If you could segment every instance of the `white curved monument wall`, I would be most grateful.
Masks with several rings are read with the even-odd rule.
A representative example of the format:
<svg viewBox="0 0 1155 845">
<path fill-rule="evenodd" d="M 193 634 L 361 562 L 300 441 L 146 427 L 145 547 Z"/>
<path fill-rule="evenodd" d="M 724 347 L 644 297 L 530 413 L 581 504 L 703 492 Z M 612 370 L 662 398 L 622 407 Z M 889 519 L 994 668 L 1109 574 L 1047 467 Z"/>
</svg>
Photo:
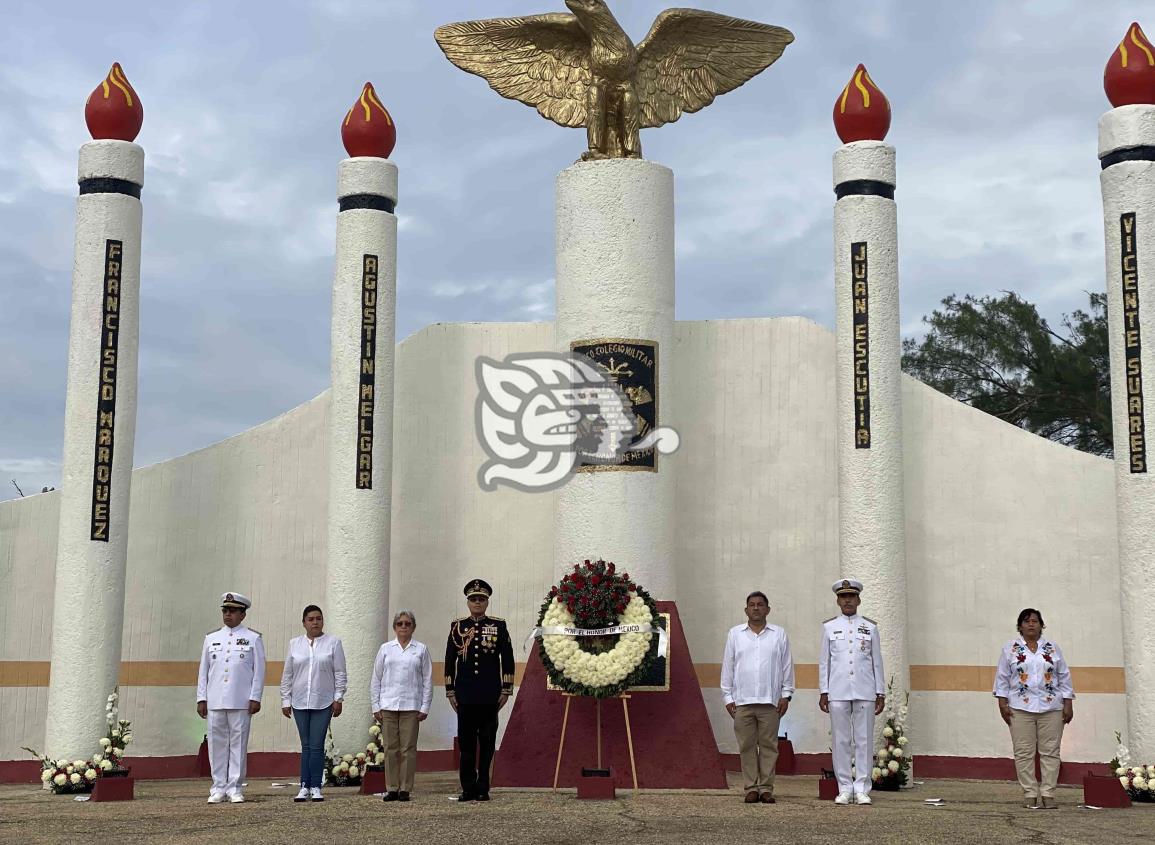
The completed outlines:
<svg viewBox="0 0 1155 845">
<path fill-rule="evenodd" d="M 1075 670 L 1076 718 L 1063 741 L 1065 760 L 1107 760 L 1124 717 L 1112 464 L 1027 434 L 906 378 L 903 389 L 912 717 L 910 732 L 915 754 L 1010 757 L 1010 741 L 989 693 L 994 661 L 1022 606 L 1038 607 Z M 800 753 L 828 750 L 827 720 L 817 711 L 815 683 L 819 624 L 836 611 L 828 585 L 838 576 L 837 461 L 834 428 L 835 345 L 831 332 L 805 319 L 787 318 L 677 323 L 670 365 L 677 378 L 670 415 L 682 434 L 678 471 L 675 543 L 679 607 L 721 749 L 735 751 L 716 685 L 724 633 L 739 620 L 746 592 L 760 588 L 770 595 L 773 621 L 785 625 L 793 641 L 800 691 L 783 724 Z M 320 594 L 324 583 L 328 399 L 325 394 L 272 421 L 200 452 L 135 472 L 124 642 L 123 713 L 135 721 L 137 755 L 193 754 L 204 729 L 192 706 L 197 647 L 203 632 L 219 624 L 218 593 L 231 587 L 255 598 L 249 621 L 266 636 L 270 661 L 280 661 L 287 639 L 299 632 L 300 608 Z M 416 611 L 420 638 L 440 662 L 447 623 L 464 612 L 463 584 L 482 576 L 496 588 L 490 610 L 509 621 L 519 664 L 525 657 L 521 643 L 553 578 L 553 493 L 481 492 L 475 476 L 485 457 L 474 431 L 474 357 L 553 348 L 552 324 L 432 325 L 397 346 L 390 615 L 403 606 Z M 21 759 L 42 741 L 57 493 L 0 504 L 0 625 L 13 632 L 0 649 L 0 760 Z M 289 721 L 276 712 L 270 686 L 266 711 L 255 719 L 251 751 L 294 750 L 299 746 Z M 421 728 L 421 749 L 449 748 L 454 725 L 438 688 L 431 717 Z M 887 597 L 867 591 L 862 606 L 867 615 Z M 270 667 L 269 685 L 279 679 L 279 664 Z"/>
</svg>

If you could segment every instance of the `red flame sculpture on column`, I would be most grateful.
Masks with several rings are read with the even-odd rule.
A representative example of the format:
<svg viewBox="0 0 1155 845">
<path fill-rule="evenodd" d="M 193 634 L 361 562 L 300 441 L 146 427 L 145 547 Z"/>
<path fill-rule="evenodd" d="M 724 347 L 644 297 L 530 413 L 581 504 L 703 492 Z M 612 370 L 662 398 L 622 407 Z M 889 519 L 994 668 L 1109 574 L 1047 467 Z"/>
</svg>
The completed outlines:
<svg viewBox="0 0 1155 845">
<path fill-rule="evenodd" d="M 366 82 L 360 96 L 349 111 L 342 125 L 342 141 L 350 157 L 366 156 L 388 158 L 396 143 L 396 128 L 391 116 L 379 100 L 371 83 Z"/>
<path fill-rule="evenodd" d="M 143 108 L 138 95 L 128 81 L 120 64 L 114 63 L 106 77 L 90 94 L 85 106 L 85 118 L 87 126 L 94 140 L 120 140 L 130 142 L 135 140 L 143 124 Z"/>
<path fill-rule="evenodd" d="M 844 143 L 865 140 L 883 141 L 891 125 L 891 111 L 889 101 L 871 78 L 864 65 L 860 63 L 834 105 L 833 118 L 837 134 Z"/>
<path fill-rule="evenodd" d="M 1145 35 L 1138 23 L 1134 21 L 1107 63 L 1104 73 L 1104 88 L 1109 100 L 1114 107 L 1137 104 L 1155 104 L 1155 49 Z"/>
</svg>

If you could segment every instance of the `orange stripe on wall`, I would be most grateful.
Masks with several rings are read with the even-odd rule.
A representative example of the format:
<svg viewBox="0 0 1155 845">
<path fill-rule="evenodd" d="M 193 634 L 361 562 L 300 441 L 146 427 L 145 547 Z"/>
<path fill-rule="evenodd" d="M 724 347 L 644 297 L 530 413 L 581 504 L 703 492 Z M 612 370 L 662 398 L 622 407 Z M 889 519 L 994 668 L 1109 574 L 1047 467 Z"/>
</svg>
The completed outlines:
<svg viewBox="0 0 1155 845">
<path fill-rule="evenodd" d="M 993 686 L 994 666 L 938 665 L 911 665 L 911 686 L 914 691 L 939 691 L 990 692 Z M 121 663 L 120 682 L 123 686 L 152 687 L 174 686 L 193 687 L 197 681 L 198 661 L 126 661 Z M 1073 684 L 1077 693 L 1121 694 L 1125 692 L 1125 677 L 1122 667 L 1071 667 Z M 0 687 L 48 687 L 50 666 L 49 661 L 0 661 Z M 717 663 L 701 663 L 694 666 L 698 680 L 702 688 L 717 688 L 720 684 L 721 665 Z M 796 688 L 810 690 L 817 689 L 818 666 L 808 664 L 795 664 Z M 266 687 L 279 685 L 283 665 L 281 661 L 268 661 L 266 665 Z M 433 671 L 435 685 L 442 686 L 444 682 L 443 664 L 435 661 Z M 525 664 L 517 663 L 514 683 L 520 684 L 524 674 Z"/>
</svg>

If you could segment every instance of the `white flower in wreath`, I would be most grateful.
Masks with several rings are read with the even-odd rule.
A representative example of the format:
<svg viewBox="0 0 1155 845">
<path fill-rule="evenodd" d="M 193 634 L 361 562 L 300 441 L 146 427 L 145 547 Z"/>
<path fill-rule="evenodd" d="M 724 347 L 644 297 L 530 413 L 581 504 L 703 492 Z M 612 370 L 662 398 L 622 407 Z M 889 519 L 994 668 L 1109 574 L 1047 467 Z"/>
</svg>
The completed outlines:
<svg viewBox="0 0 1155 845">
<path fill-rule="evenodd" d="M 892 760 L 887 763 L 887 769 L 891 772 L 898 772 L 900 767 L 898 762 L 896 760 Z"/>
<path fill-rule="evenodd" d="M 904 747 L 909 744 L 909 740 L 904 736 L 900 736 L 897 741 L 899 746 Z"/>
<path fill-rule="evenodd" d="M 385 760 L 385 754 L 382 752 L 377 752 L 375 759 L 375 765 L 382 765 Z"/>
<path fill-rule="evenodd" d="M 42 771 L 41 778 L 42 782 L 46 782 L 52 779 L 54 770 L 52 769 L 45 769 Z"/>
<path fill-rule="evenodd" d="M 331 773 L 334 778 L 340 777 L 341 773 L 339 766 L 333 766 L 331 769 Z"/>
<path fill-rule="evenodd" d="M 900 759 L 904 756 L 904 752 L 902 748 L 895 748 L 892 753 L 894 757 Z"/>
<path fill-rule="evenodd" d="M 1124 788 L 1128 788 L 1130 784 L 1130 779 L 1128 775 L 1123 775 L 1118 778 L 1121 784 Z"/>
<path fill-rule="evenodd" d="M 113 768 L 113 764 L 110 760 L 104 759 L 98 764 L 103 771 L 111 771 Z"/>
<path fill-rule="evenodd" d="M 889 754 L 889 749 L 886 747 L 880 747 L 876 756 L 881 760 L 885 761 Z"/>
<path fill-rule="evenodd" d="M 1155 777 L 1155 765 L 1147 766 L 1146 773 L 1148 778 Z"/>
<path fill-rule="evenodd" d="M 130 732 L 124 734 L 122 738 L 124 745 L 130 744 L 133 740 L 133 736 Z"/>
<path fill-rule="evenodd" d="M 90 768 L 84 772 L 84 778 L 89 781 L 94 781 L 97 777 L 97 770 Z"/>
<path fill-rule="evenodd" d="M 54 776 L 53 778 L 53 782 L 56 786 L 61 787 L 65 785 L 68 781 L 68 776 L 62 773 Z"/>
<path fill-rule="evenodd" d="M 110 751 L 111 755 L 118 758 L 123 756 L 123 750 L 114 746 Z"/>
<path fill-rule="evenodd" d="M 381 732 L 381 727 L 375 724 L 369 728 L 370 735 L 375 736 L 379 735 Z"/>
<path fill-rule="evenodd" d="M 371 742 L 367 747 L 367 751 L 372 754 L 376 754 L 379 750 L 379 748 L 376 744 Z"/>
<path fill-rule="evenodd" d="M 1133 775 L 1139 775 L 1141 776 L 1144 772 L 1144 768 L 1140 766 L 1141 767 L 1131 767 L 1129 772 Z"/>
<path fill-rule="evenodd" d="M 115 739 L 121 737 L 121 731 L 117 729 L 113 729 L 110 733 L 110 736 Z"/>
<path fill-rule="evenodd" d="M 76 785 L 80 784 L 82 779 L 79 773 L 75 772 L 69 775 L 68 779 L 71 784 Z"/>
<path fill-rule="evenodd" d="M 69 765 L 65 767 L 65 773 L 70 775 L 74 772 L 75 768 L 73 765 L 69 764 Z"/>
<path fill-rule="evenodd" d="M 359 768 L 356 766 L 351 766 L 348 771 L 348 776 L 351 778 L 355 778 L 359 776 L 360 772 Z"/>
<path fill-rule="evenodd" d="M 890 738 L 894 736 L 894 730 L 888 726 L 883 729 L 882 734 L 885 738 Z"/>
<path fill-rule="evenodd" d="M 81 769 L 86 768 L 87 762 L 86 760 L 77 760 L 72 763 L 74 768 Z"/>
<path fill-rule="evenodd" d="M 873 767 L 871 771 L 871 776 L 872 780 L 878 780 L 882 777 L 882 772 L 881 768 L 877 767 Z"/>
<path fill-rule="evenodd" d="M 106 737 L 102 737 L 100 740 L 100 745 L 105 749 L 109 748 L 112 744 L 110 739 Z"/>
<path fill-rule="evenodd" d="M 1146 779 L 1141 776 L 1135 776 L 1132 782 L 1135 789 L 1141 790 L 1145 790 L 1147 787 L 1147 783 Z"/>
<path fill-rule="evenodd" d="M 1121 777 L 1125 776 L 1127 773 L 1127 769 L 1121 766 L 1115 769 L 1115 775 Z"/>
<path fill-rule="evenodd" d="M 341 757 L 342 763 L 352 763 L 355 758 L 352 754 L 346 754 Z"/>
</svg>

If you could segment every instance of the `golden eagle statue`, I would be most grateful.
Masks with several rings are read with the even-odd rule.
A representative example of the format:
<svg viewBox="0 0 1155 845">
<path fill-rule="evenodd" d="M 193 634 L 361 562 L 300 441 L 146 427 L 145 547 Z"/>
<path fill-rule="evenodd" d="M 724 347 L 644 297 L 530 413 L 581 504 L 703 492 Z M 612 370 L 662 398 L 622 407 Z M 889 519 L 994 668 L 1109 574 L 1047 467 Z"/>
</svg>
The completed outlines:
<svg viewBox="0 0 1155 845">
<path fill-rule="evenodd" d="M 565 127 L 587 127 L 588 150 L 582 159 L 641 158 L 640 130 L 676 121 L 683 112 L 697 112 L 720 95 L 739 87 L 776 61 L 794 36 L 786 29 L 699 10 L 675 8 L 660 13 L 645 40 L 635 46 L 603 0 L 564 0 L 573 14 L 558 13 L 447 24 L 436 29 L 435 38 L 448 59 L 462 70 L 481 76 L 501 95 L 535 107 L 542 116 Z"/>
</svg>

